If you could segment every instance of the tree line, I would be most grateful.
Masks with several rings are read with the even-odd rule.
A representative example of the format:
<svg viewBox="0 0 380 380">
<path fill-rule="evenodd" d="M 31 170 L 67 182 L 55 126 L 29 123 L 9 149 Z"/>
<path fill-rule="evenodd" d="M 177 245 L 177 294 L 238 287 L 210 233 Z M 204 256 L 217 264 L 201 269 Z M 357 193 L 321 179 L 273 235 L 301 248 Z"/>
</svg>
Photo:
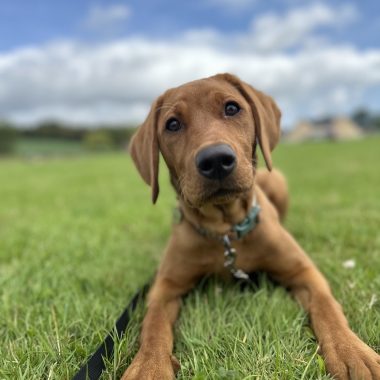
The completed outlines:
<svg viewBox="0 0 380 380">
<path fill-rule="evenodd" d="M 45 121 L 32 128 L 25 128 L 17 126 L 9 122 L 4 121 L 0 121 L 0 154 L 9 154 L 13 152 L 18 139 L 37 139 L 82 142 L 86 148 L 93 150 L 122 149 L 126 146 L 135 130 L 134 126 L 117 125 L 113 126 L 101 125 L 88 127 L 67 125 L 63 123 L 55 121 Z"/>
<path fill-rule="evenodd" d="M 87 149 L 92 150 L 100 150 L 121 149 L 126 146 L 135 130 L 135 126 L 127 125 L 117 125 L 113 126 L 105 125 L 91 126 L 91 128 L 79 125 L 77 126 L 69 125 L 56 121 L 44 121 L 32 128 L 24 128 L 5 121 L 0 121 L 0 154 L 9 154 L 13 152 L 18 138 L 31 139 L 51 139 L 63 141 L 71 141 L 82 142 Z M 358 110 L 351 115 L 351 119 L 359 125 L 364 131 L 371 132 L 380 132 L 380 115 L 363 108 Z"/>
</svg>

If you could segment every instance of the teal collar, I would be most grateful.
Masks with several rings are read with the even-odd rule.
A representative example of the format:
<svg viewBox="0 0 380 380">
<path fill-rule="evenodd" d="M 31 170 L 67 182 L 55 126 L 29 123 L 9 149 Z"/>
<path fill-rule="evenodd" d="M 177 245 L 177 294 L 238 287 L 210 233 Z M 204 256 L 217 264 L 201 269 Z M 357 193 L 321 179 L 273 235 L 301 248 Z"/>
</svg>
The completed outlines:
<svg viewBox="0 0 380 380">
<path fill-rule="evenodd" d="M 223 244 L 225 250 L 224 253 L 224 267 L 236 278 L 240 280 L 249 280 L 249 275 L 242 270 L 235 267 L 235 262 L 237 253 L 235 248 L 232 247 L 231 240 L 240 240 L 255 228 L 259 222 L 259 214 L 261 209 L 258 204 L 255 195 L 252 206 L 247 216 L 239 223 L 233 225 L 230 231 L 225 234 L 219 234 L 199 226 L 194 225 L 188 221 L 198 233 L 206 238 L 211 238 L 217 240 Z"/>
<path fill-rule="evenodd" d="M 209 230 L 203 227 L 191 224 L 195 229 L 199 233 L 204 237 L 211 238 L 219 240 L 223 242 L 223 238 L 227 235 L 233 240 L 240 240 L 255 228 L 259 222 L 259 215 L 261 208 L 258 204 L 255 196 L 252 206 L 247 216 L 240 222 L 232 226 L 230 232 L 226 234 L 219 234 Z"/>
</svg>

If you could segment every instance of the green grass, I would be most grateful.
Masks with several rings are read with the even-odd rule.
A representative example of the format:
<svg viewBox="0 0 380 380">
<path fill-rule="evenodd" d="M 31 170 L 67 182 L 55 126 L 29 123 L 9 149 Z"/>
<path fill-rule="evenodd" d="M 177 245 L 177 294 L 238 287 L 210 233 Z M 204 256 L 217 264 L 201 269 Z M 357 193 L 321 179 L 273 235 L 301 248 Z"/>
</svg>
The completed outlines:
<svg viewBox="0 0 380 380">
<path fill-rule="evenodd" d="M 157 206 L 151 206 L 149 190 L 142 182 L 128 157 L 119 152 L 51 160 L 30 160 L 8 159 L 0 162 L 0 379 L 70 379 L 88 355 L 92 353 L 109 330 L 135 290 L 148 280 L 154 272 L 169 234 L 175 197 L 169 186 L 166 171 L 161 172 L 161 193 Z M 379 352 L 380 348 L 380 160 L 379 137 L 347 143 L 323 143 L 281 146 L 274 156 L 274 162 L 288 175 L 291 193 L 291 208 L 286 225 L 326 275 L 355 332 Z M 275 288 L 263 278 L 258 290 L 241 292 L 234 286 L 213 281 L 202 290 L 198 289 L 187 297 L 175 330 L 176 338 L 175 353 L 182 365 L 178 379 L 328 379 L 304 313 L 282 288 Z M 137 339 L 143 311 L 141 306 L 135 314 L 124 339 L 118 343 L 115 357 L 103 378 L 111 379 L 119 377 L 130 362 L 137 348 Z M 341 263 L 348 259 L 356 260 L 356 268 L 346 270 Z"/>
</svg>

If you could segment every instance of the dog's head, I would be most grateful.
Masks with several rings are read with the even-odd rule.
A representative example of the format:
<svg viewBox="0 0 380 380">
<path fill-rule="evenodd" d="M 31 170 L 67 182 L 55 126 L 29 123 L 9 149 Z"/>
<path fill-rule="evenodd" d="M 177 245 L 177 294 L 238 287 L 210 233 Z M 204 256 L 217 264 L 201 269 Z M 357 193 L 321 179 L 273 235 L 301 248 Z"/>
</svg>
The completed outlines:
<svg viewBox="0 0 380 380">
<path fill-rule="evenodd" d="M 197 208 L 208 202 L 216 204 L 226 202 L 246 192 L 252 187 L 255 173 L 254 169 L 255 149 L 257 142 L 260 147 L 268 169 L 272 168 L 271 152 L 279 140 L 281 113 L 271 98 L 230 74 L 220 74 L 212 77 L 191 82 L 167 91 L 154 102 L 147 118 L 133 137 L 130 147 L 130 153 L 142 177 L 152 188 L 152 201 L 156 201 L 159 190 L 158 180 L 159 152 L 161 152 L 170 172 L 172 183 L 180 196 L 189 204 Z"/>
</svg>

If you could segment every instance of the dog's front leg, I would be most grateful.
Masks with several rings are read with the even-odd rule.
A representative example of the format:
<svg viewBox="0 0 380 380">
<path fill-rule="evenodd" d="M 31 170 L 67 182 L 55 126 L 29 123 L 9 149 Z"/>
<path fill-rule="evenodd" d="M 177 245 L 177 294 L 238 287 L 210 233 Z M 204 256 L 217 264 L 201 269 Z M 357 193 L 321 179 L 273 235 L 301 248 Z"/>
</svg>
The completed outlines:
<svg viewBox="0 0 380 380">
<path fill-rule="evenodd" d="M 380 356 L 358 338 L 350 329 L 341 307 L 333 296 L 327 282 L 323 276 L 294 240 L 282 227 L 279 226 L 269 234 L 270 238 L 267 242 L 268 254 L 265 259 L 265 269 L 285 286 L 289 288 L 309 314 L 312 326 L 317 338 L 329 372 L 340 380 L 376 380 L 380 379 Z"/>
<path fill-rule="evenodd" d="M 179 364 L 176 358 L 172 355 L 173 343 L 173 335 L 172 328 L 177 318 L 181 302 L 181 296 L 185 291 L 183 287 L 178 286 L 170 280 L 161 277 L 159 273 L 149 293 L 147 303 L 147 311 L 143 321 L 139 350 L 131 364 L 124 374 L 121 380 L 171 380 L 175 378 L 175 373 L 179 368 Z"/>
</svg>

